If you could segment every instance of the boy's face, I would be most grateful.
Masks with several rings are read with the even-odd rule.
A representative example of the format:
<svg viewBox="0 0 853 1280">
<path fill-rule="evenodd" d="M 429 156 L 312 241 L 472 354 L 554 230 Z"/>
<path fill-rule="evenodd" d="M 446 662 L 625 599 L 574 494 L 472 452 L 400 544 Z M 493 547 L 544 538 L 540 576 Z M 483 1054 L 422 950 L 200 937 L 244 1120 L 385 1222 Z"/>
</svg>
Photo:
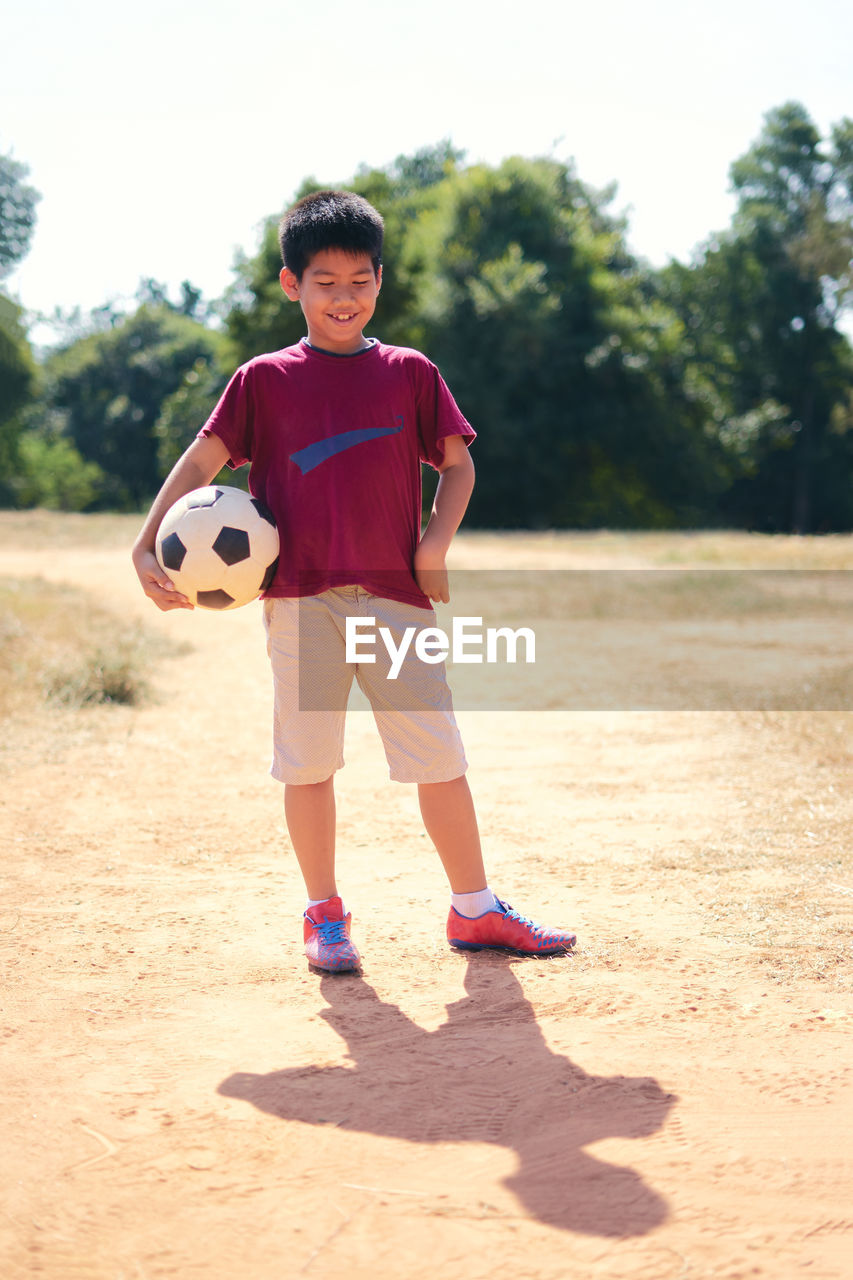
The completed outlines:
<svg viewBox="0 0 853 1280">
<path fill-rule="evenodd" d="M 319 252 L 312 257 L 300 280 L 285 267 L 280 274 L 281 285 L 288 298 L 299 302 L 306 320 L 308 340 L 312 345 L 337 354 L 353 354 L 365 346 L 363 331 L 373 315 L 381 281 L 381 269 L 375 274 L 369 255 L 352 255 L 341 250 L 330 249 Z"/>
</svg>

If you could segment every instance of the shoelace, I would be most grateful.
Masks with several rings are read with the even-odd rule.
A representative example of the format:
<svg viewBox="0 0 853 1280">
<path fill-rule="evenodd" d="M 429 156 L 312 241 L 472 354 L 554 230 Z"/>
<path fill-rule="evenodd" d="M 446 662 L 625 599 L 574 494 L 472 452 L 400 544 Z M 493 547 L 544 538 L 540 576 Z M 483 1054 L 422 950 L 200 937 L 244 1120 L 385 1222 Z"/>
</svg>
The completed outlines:
<svg viewBox="0 0 853 1280">
<path fill-rule="evenodd" d="M 504 914 L 507 918 L 518 922 L 530 930 L 537 940 L 547 942 L 556 942 L 560 940 L 555 932 L 549 932 L 544 928 L 521 914 L 506 903 L 498 899 L 501 906 L 505 908 Z"/>
<path fill-rule="evenodd" d="M 343 943 L 348 941 L 346 930 L 346 923 L 342 920 L 329 920 L 316 923 L 315 928 L 320 934 L 324 943 L 328 945 Z"/>
</svg>

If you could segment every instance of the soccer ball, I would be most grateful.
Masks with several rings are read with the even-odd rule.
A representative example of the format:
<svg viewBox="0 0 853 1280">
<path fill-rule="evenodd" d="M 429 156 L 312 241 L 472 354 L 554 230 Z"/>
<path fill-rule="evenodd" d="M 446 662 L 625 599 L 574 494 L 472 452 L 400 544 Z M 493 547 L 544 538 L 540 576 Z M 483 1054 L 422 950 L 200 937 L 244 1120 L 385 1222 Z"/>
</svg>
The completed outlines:
<svg viewBox="0 0 853 1280">
<path fill-rule="evenodd" d="M 211 609 L 224 610 L 240 607 L 257 598 L 271 583 L 278 563 L 279 538 L 273 516 L 264 504 L 238 488 L 227 486 L 207 486 L 192 491 L 181 498 L 168 510 L 160 526 L 156 540 L 156 558 L 178 590 L 194 604 Z"/>
</svg>

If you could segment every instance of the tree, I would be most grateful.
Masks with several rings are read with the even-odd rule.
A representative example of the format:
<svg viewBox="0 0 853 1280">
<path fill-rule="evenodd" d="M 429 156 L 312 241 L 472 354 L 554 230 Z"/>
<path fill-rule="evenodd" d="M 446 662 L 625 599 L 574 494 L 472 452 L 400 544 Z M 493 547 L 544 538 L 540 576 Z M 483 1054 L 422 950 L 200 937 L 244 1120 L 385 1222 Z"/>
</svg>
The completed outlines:
<svg viewBox="0 0 853 1280">
<path fill-rule="evenodd" d="M 157 445 L 158 471 L 164 477 L 191 442 L 210 414 L 226 385 L 227 377 L 220 362 L 200 357 L 184 372 L 179 386 L 163 400 L 153 430 Z M 240 473 L 229 473 L 228 484 L 240 484 Z"/>
<path fill-rule="evenodd" d="M 156 426 L 165 401 L 180 388 L 186 375 L 218 368 L 221 337 L 170 306 L 147 302 L 109 329 L 88 335 L 49 356 L 45 369 L 47 405 L 62 418 L 65 434 L 85 461 L 97 464 L 104 476 L 96 505 L 126 510 L 143 508 L 156 491 L 165 473 Z M 208 412 L 216 399 L 212 396 L 207 406 Z"/>
<path fill-rule="evenodd" d="M 693 263 L 653 272 L 627 252 L 624 223 L 609 211 L 615 188 L 595 191 L 559 160 L 512 157 L 498 166 L 466 165 L 448 141 L 355 175 L 348 185 L 365 195 L 385 217 L 387 258 L 373 329 L 385 341 L 418 347 L 439 364 L 470 420 L 485 433 L 469 520 L 484 525 L 525 526 L 661 526 L 735 522 L 768 529 L 847 528 L 853 523 L 853 412 L 850 405 L 851 350 L 837 324 L 853 295 L 853 123 L 842 120 L 824 144 L 802 107 L 791 103 L 768 114 L 760 139 L 731 169 L 739 207 L 731 230 L 712 239 Z M 279 260 L 276 218 L 267 221 L 258 255 L 240 260 L 226 324 L 234 362 L 297 341 L 304 331 L 299 309 L 285 301 L 278 285 Z M 321 186 L 308 178 L 298 196 Z"/>
<path fill-rule="evenodd" d="M 731 519 L 761 528 L 806 531 L 849 527 L 853 518 L 850 473 L 853 456 L 853 435 L 838 428 L 837 406 L 843 401 L 853 368 L 850 345 L 837 326 L 853 291 L 853 121 L 836 124 L 826 145 L 801 104 L 788 103 L 767 113 L 760 137 L 730 169 L 738 206 L 731 230 L 709 242 L 691 269 L 675 265 L 661 274 L 661 297 L 678 312 L 685 329 L 691 369 L 716 388 L 715 427 L 733 467 L 733 482 L 724 506 Z"/>
<path fill-rule="evenodd" d="M 52 415 L 42 415 L 30 428 L 22 431 L 18 444 L 19 463 L 14 479 L 13 488 L 16 506 L 21 508 L 40 507 L 52 510 L 85 511 L 96 504 L 103 487 L 104 475 L 97 463 L 85 461 L 63 431 L 61 422 L 52 422 Z"/>
<path fill-rule="evenodd" d="M 4 279 L 26 254 L 29 248 L 36 221 L 35 208 L 41 196 L 24 181 L 29 173 L 27 166 L 15 160 L 9 155 L 0 155 L 0 280 Z"/>
<path fill-rule="evenodd" d="M 36 379 L 36 368 L 23 326 L 21 309 L 0 293 L 0 506 L 14 501 L 14 481 L 18 463 L 18 442 L 21 428 L 20 413 L 33 396 Z"/>
<path fill-rule="evenodd" d="M 444 141 L 378 169 L 361 169 L 348 185 L 370 200 L 385 217 L 387 259 L 373 329 L 384 341 L 419 347 L 438 362 L 471 420 L 489 434 L 487 447 L 477 452 L 478 482 L 468 519 L 482 524 L 532 526 L 611 523 L 665 525 L 703 518 L 723 480 L 718 447 L 703 432 L 707 411 L 696 385 L 685 385 L 678 319 L 650 287 L 647 275 L 625 249 L 623 224 L 607 211 L 614 189 L 596 192 L 581 182 L 570 167 L 553 160 L 511 158 L 499 166 L 462 166 L 463 154 Z M 305 330 L 300 312 L 284 300 L 278 282 L 277 218 L 267 221 L 258 255 L 240 261 L 226 326 L 236 361 L 297 341 Z M 298 196 L 321 186 L 309 178 Z"/>
<path fill-rule="evenodd" d="M 17 447 L 20 430 L 20 412 L 33 396 L 36 382 L 36 370 L 23 322 L 22 308 L 0 292 L 0 504 L 12 501 L 18 458 Z M 35 224 L 35 208 L 39 197 L 36 191 L 24 182 L 29 169 L 7 155 L 0 155 L 0 280 L 4 279 L 27 253 Z"/>
<path fill-rule="evenodd" d="M 432 239 L 432 271 L 423 275 L 422 304 L 426 348 L 447 375 L 467 416 L 487 434 L 487 447 L 477 454 L 478 482 L 469 512 L 471 521 L 492 526 L 667 525 L 695 520 L 703 508 L 704 488 L 713 463 L 702 429 L 702 416 L 680 377 L 677 319 L 650 294 L 644 274 L 625 248 L 623 225 L 606 210 L 614 191 L 597 192 L 584 185 L 569 166 L 550 159 L 528 160 L 515 157 L 493 170 L 481 165 L 446 178 L 428 228 Z"/>
</svg>

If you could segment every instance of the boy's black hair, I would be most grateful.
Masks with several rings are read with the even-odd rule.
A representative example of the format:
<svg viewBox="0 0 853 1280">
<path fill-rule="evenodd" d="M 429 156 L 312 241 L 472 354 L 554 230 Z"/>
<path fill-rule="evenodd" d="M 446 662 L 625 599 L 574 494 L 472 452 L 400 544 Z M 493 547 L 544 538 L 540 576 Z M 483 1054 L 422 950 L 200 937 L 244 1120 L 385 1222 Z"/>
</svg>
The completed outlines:
<svg viewBox="0 0 853 1280">
<path fill-rule="evenodd" d="M 279 225 L 279 242 L 284 266 L 300 280 L 311 258 L 323 250 L 338 249 L 354 256 L 364 253 L 370 257 L 376 274 L 381 266 L 384 226 L 383 219 L 368 201 L 353 192 L 334 190 L 322 190 L 305 196 L 286 212 Z"/>
</svg>

